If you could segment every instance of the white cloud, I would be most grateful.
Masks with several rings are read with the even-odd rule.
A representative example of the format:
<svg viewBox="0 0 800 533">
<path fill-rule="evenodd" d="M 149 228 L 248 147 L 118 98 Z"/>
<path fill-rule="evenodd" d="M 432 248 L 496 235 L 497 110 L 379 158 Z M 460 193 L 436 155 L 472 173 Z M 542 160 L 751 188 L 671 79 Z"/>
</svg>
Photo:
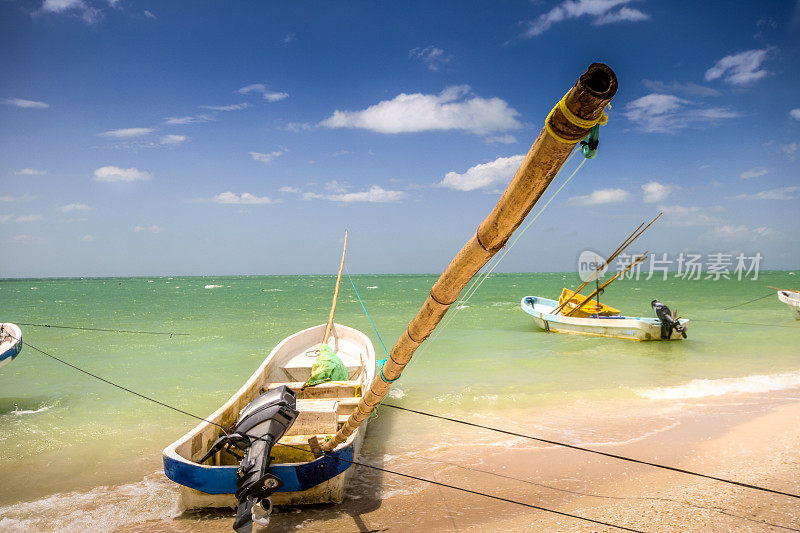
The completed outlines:
<svg viewBox="0 0 800 533">
<path fill-rule="evenodd" d="M 21 215 L 17 216 L 13 215 L 0 215 L 0 223 L 10 222 L 21 223 L 28 223 L 43 220 L 43 216 L 36 214 L 30 214 L 26 215 Z"/>
<path fill-rule="evenodd" d="M 296 40 L 294 35 L 292 34 L 287 34 L 282 40 L 283 45 L 287 45 Z"/>
<path fill-rule="evenodd" d="M 218 194 L 211 200 L 216 203 L 234 205 L 263 205 L 273 203 L 276 201 L 266 197 L 258 197 L 246 192 L 239 195 L 229 191 Z"/>
<path fill-rule="evenodd" d="M 794 155 L 797 150 L 800 149 L 800 145 L 796 142 L 792 142 L 781 146 L 781 151 L 785 153 L 790 159 L 794 159 Z"/>
<path fill-rule="evenodd" d="M 82 203 L 71 203 L 73 204 L 68 204 L 61 207 L 59 209 L 62 213 L 66 213 L 78 211 L 82 212 L 89 211 L 93 210 L 94 208 L 86 204 Z"/>
<path fill-rule="evenodd" d="M 774 236 L 775 232 L 772 228 L 766 227 L 759 227 L 750 229 L 743 225 L 736 226 L 726 225 L 721 226 L 717 226 L 710 231 L 709 236 L 715 239 L 734 240 L 757 240 Z"/>
<path fill-rule="evenodd" d="M 294 132 L 296 133 L 302 131 L 308 131 L 313 129 L 313 125 L 306 123 L 290 122 L 285 125 L 285 129 L 288 131 Z"/>
<path fill-rule="evenodd" d="M 744 200 L 796 200 L 796 193 L 800 192 L 800 186 L 789 186 L 775 189 L 766 190 L 753 194 L 742 194 L 737 196 L 729 197 L 729 199 Z"/>
<path fill-rule="evenodd" d="M 279 192 L 286 193 L 300 193 L 301 189 L 296 187 L 284 186 L 279 189 Z"/>
<path fill-rule="evenodd" d="M 694 106 L 692 102 L 672 95 L 653 93 L 629 102 L 626 106 L 625 116 L 637 125 L 638 129 L 647 133 L 671 133 L 681 129 L 693 126 L 698 127 L 706 126 L 727 119 L 738 117 L 738 113 L 722 107 L 714 107 L 702 108 Z"/>
<path fill-rule="evenodd" d="M 584 16 L 591 17 L 593 25 L 602 25 L 617 22 L 627 21 L 632 22 L 646 20 L 651 17 L 642 11 L 623 6 L 636 0 L 566 0 L 554 7 L 549 11 L 541 15 L 535 20 L 526 22 L 527 30 L 523 33 L 523 37 L 532 37 L 542 34 L 555 24 L 570 19 L 580 18 Z"/>
<path fill-rule="evenodd" d="M 446 53 L 443 49 L 433 46 L 428 46 L 424 48 L 415 48 L 409 51 L 409 57 L 421 60 L 430 70 L 437 71 L 445 64 L 451 61 L 453 57 L 451 54 Z"/>
<path fill-rule="evenodd" d="M 520 114 L 500 98 L 485 99 L 476 96 L 468 97 L 471 88 L 466 85 L 445 88 L 439 95 L 421 94 L 401 94 L 390 100 L 383 101 L 359 111 L 343 111 L 337 110 L 328 118 L 318 124 L 328 128 L 360 128 L 382 133 L 400 133 L 445 130 L 459 130 L 480 135 L 522 127 L 516 118 Z"/>
<path fill-rule="evenodd" d="M 140 180 L 148 180 L 152 178 L 152 175 L 146 171 L 141 171 L 135 168 L 124 169 L 116 166 L 106 166 L 96 169 L 94 172 L 94 180 L 98 181 L 107 182 L 133 181 Z"/>
<path fill-rule="evenodd" d="M 123 129 L 109 130 L 98 135 L 105 137 L 125 139 L 147 135 L 155 130 L 151 128 L 125 128 Z"/>
<path fill-rule="evenodd" d="M 653 181 L 640 186 L 643 192 L 643 201 L 646 203 L 655 203 L 664 200 L 672 191 L 674 187 Z"/>
<path fill-rule="evenodd" d="M 45 175 L 46 171 L 34 169 L 32 168 L 24 168 L 15 172 L 16 175 L 26 175 L 30 176 L 37 175 Z"/>
<path fill-rule="evenodd" d="M 94 236 L 90 234 L 85 234 L 81 239 L 82 242 L 92 242 L 96 240 Z"/>
<path fill-rule="evenodd" d="M 734 85 L 743 85 L 751 83 L 761 79 L 767 75 L 768 71 L 762 68 L 762 64 L 773 52 L 774 48 L 766 48 L 764 49 L 755 49 L 724 57 L 720 60 L 712 67 L 707 70 L 705 74 L 705 80 L 709 81 L 723 78 L 725 82 Z"/>
<path fill-rule="evenodd" d="M 154 224 L 149 226 L 140 226 L 138 225 L 134 227 L 133 231 L 137 233 L 143 232 L 156 233 L 160 233 L 164 231 L 164 228 Z"/>
<path fill-rule="evenodd" d="M 680 93 L 694 96 L 707 97 L 720 95 L 718 90 L 690 82 L 682 83 L 675 81 L 668 83 L 661 81 L 643 79 L 642 83 L 647 89 L 655 93 Z"/>
<path fill-rule="evenodd" d="M 290 96 L 288 93 L 271 91 L 267 89 L 266 85 L 262 84 L 251 84 L 238 89 L 236 92 L 240 94 L 260 93 L 264 99 L 270 102 L 276 102 L 287 98 Z"/>
<path fill-rule="evenodd" d="M 164 119 L 164 123 L 168 125 L 183 125 L 207 122 L 215 120 L 213 116 L 206 114 L 200 114 L 196 115 L 180 117 L 169 117 Z"/>
<path fill-rule="evenodd" d="M 718 213 L 723 209 L 718 206 L 708 207 L 708 208 L 689 206 L 671 205 L 673 206 L 659 206 L 658 209 L 664 213 L 664 223 L 666 226 L 679 227 L 684 227 L 705 226 L 714 224 L 719 222 L 719 218 L 713 213 Z"/>
<path fill-rule="evenodd" d="M 144 10 L 143 14 L 144 12 L 145 17 L 152 19 L 157 19 L 157 18 L 152 12 L 148 10 Z"/>
<path fill-rule="evenodd" d="M 285 147 L 280 147 L 279 150 L 273 152 L 267 153 L 253 152 L 249 152 L 249 155 L 255 160 L 267 164 L 271 163 L 274 159 L 282 155 L 288 151 Z"/>
<path fill-rule="evenodd" d="M 503 135 L 493 136 L 487 137 L 484 139 L 486 143 L 493 144 L 512 144 L 518 142 L 516 138 L 512 135 L 508 134 L 509 135 Z"/>
<path fill-rule="evenodd" d="M 338 194 L 328 194 L 306 193 L 302 196 L 304 200 L 322 199 L 330 201 L 346 203 L 361 202 L 384 203 L 398 202 L 407 196 L 403 191 L 386 190 L 376 185 L 372 185 L 368 191 Z"/>
<path fill-rule="evenodd" d="M 768 173 L 768 169 L 764 168 L 759 167 L 753 168 L 743 172 L 739 175 L 741 179 L 750 179 L 763 176 Z"/>
<path fill-rule="evenodd" d="M 21 108 L 46 109 L 50 107 L 48 103 L 40 101 L 36 101 L 17 98 L 5 98 L 2 103 L 6 105 L 9 105 Z"/>
<path fill-rule="evenodd" d="M 88 23 L 91 24 L 96 22 L 102 18 L 102 11 L 89 5 L 83 0 L 45 0 L 41 8 L 42 12 L 58 14 L 66 14 L 78 16 Z"/>
<path fill-rule="evenodd" d="M 612 203 L 618 203 L 627 201 L 633 197 L 631 193 L 623 189 L 615 188 L 611 188 L 607 189 L 596 190 L 588 195 L 582 196 L 570 197 L 569 202 L 574 205 L 584 205 L 582 206 L 596 205 Z"/>
<path fill-rule="evenodd" d="M 227 111 L 242 110 L 247 108 L 249 104 L 245 103 L 240 103 L 238 104 L 232 104 L 220 106 L 201 105 L 200 107 L 204 109 L 212 110 L 217 111 Z"/>
<path fill-rule="evenodd" d="M 790 117 L 797 120 L 800 120 L 800 108 L 796 108 L 789 111 L 789 113 Z"/>
<path fill-rule="evenodd" d="M 500 157 L 492 162 L 475 165 L 462 174 L 452 171 L 447 173 L 439 185 L 443 187 L 464 191 L 469 191 L 481 188 L 485 188 L 508 183 L 521 164 L 524 159 L 525 155 L 514 155 L 509 157 Z"/>
<path fill-rule="evenodd" d="M 186 141 L 188 137 L 184 135 L 179 135 L 169 134 L 171 135 L 166 135 L 162 138 L 161 143 L 163 145 L 177 145 L 182 143 Z"/>
<path fill-rule="evenodd" d="M 349 188 L 347 184 L 338 182 L 337 180 L 333 180 L 325 183 L 324 186 L 325 190 L 335 193 L 343 193 L 347 192 L 348 188 Z"/>
</svg>

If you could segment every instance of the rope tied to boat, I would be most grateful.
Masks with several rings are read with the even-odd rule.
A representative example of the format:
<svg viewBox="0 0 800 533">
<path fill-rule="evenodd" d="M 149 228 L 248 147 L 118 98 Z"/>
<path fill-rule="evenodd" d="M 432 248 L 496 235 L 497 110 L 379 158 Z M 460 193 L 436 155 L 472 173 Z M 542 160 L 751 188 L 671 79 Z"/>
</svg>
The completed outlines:
<svg viewBox="0 0 800 533">
<path fill-rule="evenodd" d="M 390 357 L 389 352 L 376 327 L 364 303 L 345 264 L 345 271 L 361 306 L 384 350 L 386 357 L 375 362 L 380 376 L 383 381 L 390 384 L 396 381 L 400 377 L 390 380 L 383 375 L 383 368 Z"/>
</svg>

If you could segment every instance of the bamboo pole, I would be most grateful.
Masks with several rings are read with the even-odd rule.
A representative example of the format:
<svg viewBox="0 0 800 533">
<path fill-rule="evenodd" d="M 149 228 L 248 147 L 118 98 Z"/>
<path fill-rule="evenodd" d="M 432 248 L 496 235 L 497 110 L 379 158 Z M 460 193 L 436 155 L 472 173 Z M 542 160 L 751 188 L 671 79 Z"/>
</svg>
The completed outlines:
<svg viewBox="0 0 800 533">
<path fill-rule="evenodd" d="M 388 392 L 392 382 L 399 377 L 415 351 L 429 336 L 470 280 L 503 246 L 532 209 L 556 175 L 579 140 L 585 137 L 591 128 L 575 124 L 574 117 L 580 122 L 599 120 L 617 90 L 617 78 L 613 71 L 605 64 L 593 63 L 569 91 L 563 100 L 572 119 L 568 118 L 558 105 L 554 108 L 518 170 L 493 210 L 479 226 L 475 234 L 458 253 L 434 285 L 423 305 L 391 350 L 389 358 L 348 420 L 332 439 L 326 442 L 323 447 L 328 452 L 345 441 L 372 412 Z"/>
<path fill-rule="evenodd" d="M 647 257 L 648 252 L 646 251 L 629 264 L 626 268 L 619 272 L 602 285 L 600 286 L 594 291 L 582 302 L 573 309 L 568 312 L 565 316 L 570 316 L 579 310 L 591 300 L 619 277 L 629 271 L 630 269 L 644 261 Z"/>
<path fill-rule="evenodd" d="M 347 242 L 347 229 L 345 232 L 342 256 L 334 291 L 331 311 L 329 317 L 323 337 L 322 344 L 326 343 L 330 335 L 334 321 L 334 315 L 337 303 L 338 296 L 345 258 Z"/>
<path fill-rule="evenodd" d="M 655 218 L 642 229 L 645 223 L 641 223 L 633 233 L 615 250 L 612 253 L 604 262 L 605 263 L 596 269 L 597 273 L 601 270 L 617 257 L 631 244 L 636 240 L 657 220 L 662 216 L 663 212 L 660 212 Z M 551 313 L 555 315 L 562 311 L 564 307 L 568 304 L 572 297 L 581 292 L 592 280 L 591 279 L 582 283 L 572 294 L 569 299 L 568 298 Z"/>
</svg>

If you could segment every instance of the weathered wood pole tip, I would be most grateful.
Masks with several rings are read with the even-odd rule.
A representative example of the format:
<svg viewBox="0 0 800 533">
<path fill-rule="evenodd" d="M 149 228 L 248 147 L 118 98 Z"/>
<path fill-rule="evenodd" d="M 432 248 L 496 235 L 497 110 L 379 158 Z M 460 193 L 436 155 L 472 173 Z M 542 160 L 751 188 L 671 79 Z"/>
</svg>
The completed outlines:
<svg viewBox="0 0 800 533">
<path fill-rule="evenodd" d="M 495 207 L 478 228 L 475 234 L 458 253 L 432 288 L 422 307 L 391 350 L 389 359 L 362 398 L 357 408 L 337 434 L 322 447 L 330 451 L 346 439 L 370 414 L 388 392 L 392 382 L 399 377 L 415 351 L 430 334 L 470 280 L 506 243 L 514 231 L 524 220 L 556 175 L 577 143 L 586 136 L 591 128 L 602 116 L 605 108 L 617 91 L 617 78 L 612 69 L 602 63 L 592 63 L 564 97 L 565 112 L 558 103 L 546 120 L 547 124 L 538 135 L 523 162 Z"/>
</svg>

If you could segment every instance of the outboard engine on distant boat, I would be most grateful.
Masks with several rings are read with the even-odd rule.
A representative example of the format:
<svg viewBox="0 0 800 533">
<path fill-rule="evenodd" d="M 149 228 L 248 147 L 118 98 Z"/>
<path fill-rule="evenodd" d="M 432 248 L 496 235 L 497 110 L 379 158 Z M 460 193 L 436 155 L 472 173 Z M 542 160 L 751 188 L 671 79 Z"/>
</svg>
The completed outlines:
<svg viewBox="0 0 800 533">
<path fill-rule="evenodd" d="M 671 337 L 673 330 L 678 331 L 684 339 L 687 337 L 684 326 L 682 326 L 677 318 L 673 317 L 671 310 L 663 303 L 657 300 L 652 300 L 651 305 L 661 323 L 661 339 L 668 339 Z"/>
<path fill-rule="evenodd" d="M 237 475 L 237 489 L 235 494 L 238 502 L 236 517 L 233 528 L 239 533 L 250 532 L 254 521 L 257 525 L 266 526 L 269 522 L 269 516 L 272 506 L 269 497 L 283 485 L 279 478 L 270 473 L 270 456 L 272 448 L 291 426 L 298 415 L 295 392 L 286 386 L 282 385 L 259 396 L 241 411 L 237 422 L 231 433 L 218 439 L 200 462 L 204 462 L 224 447 L 240 459 L 240 465 Z M 231 445 L 245 452 L 243 458 L 229 449 Z"/>
</svg>

